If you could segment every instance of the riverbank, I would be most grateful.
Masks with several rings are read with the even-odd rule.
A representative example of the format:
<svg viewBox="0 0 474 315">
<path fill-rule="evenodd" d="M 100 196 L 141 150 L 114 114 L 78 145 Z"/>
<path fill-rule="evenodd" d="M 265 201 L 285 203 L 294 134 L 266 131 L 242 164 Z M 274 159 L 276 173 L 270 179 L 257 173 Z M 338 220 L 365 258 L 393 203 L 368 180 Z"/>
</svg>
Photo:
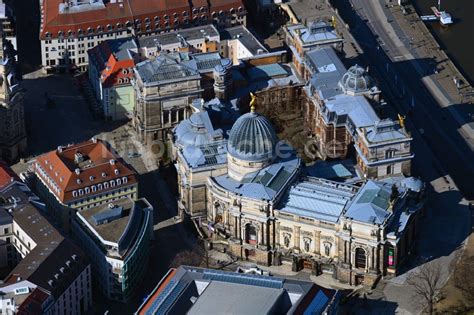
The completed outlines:
<svg viewBox="0 0 474 315">
<path fill-rule="evenodd" d="M 441 1 L 441 9 L 451 14 L 454 23 L 448 27 L 444 27 L 436 22 L 426 22 L 425 24 L 440 46 L 447 54 L 463 75 L 470 81 L 471 85 L 474 84 L 474 61 L 472 57 L 474 54 L 474 46 L 468 44 L 474 39 L 472 31 L 474 28 L 474 21 L 471 16 L 474 12 L 474 1 L 470 0 L 457 0 L 455 1 Z M 411 0 L 419 16 L 433 14 L 431 8 L 438 5 L 437 1 L 433 0 Z"/>
<path fill-rule="evenodd" d="M 390 7 L 390 12 L 399 25 L 409 41 L 410 51 L 417 59 L 424 60 L 431 65 L 431 69 L 428 68 L 426 75 L 430 77 L 438 86 L 439 90 L 444 91 L 444 95 L 450 104 L 458 104 L 471 103 L 474 101 L 473 88 L 468 79 L 445 51 L 426 24 L 421 19 L 414 5 L 410 4 L 405 6 L 407 14 L 403 14 L 399 6 Z M 456 86 L 455 79 L 460 83 Z"/>
</svg>

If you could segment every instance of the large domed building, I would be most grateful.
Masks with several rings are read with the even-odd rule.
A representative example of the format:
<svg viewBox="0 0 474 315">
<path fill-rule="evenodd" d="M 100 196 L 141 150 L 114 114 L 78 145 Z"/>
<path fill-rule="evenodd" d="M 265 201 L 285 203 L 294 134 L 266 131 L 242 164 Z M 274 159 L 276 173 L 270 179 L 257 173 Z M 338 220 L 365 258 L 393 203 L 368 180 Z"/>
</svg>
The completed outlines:
<svg viewBox="0 0 474 315">
<path fill-rule="evenodd" d="M 277 137 L 270 121 L 261 114 L 252 111 L 252 112 L 242 115 L 234 124 L 230 132 L 228 143 L 227 142 L 229 175 L 236 180 L 241 180 L 246 174 L 251 173 L 272 163 L 275 157 L 275 147 L 277 143 Z"/>
<path fill-rule="evenodd" d="M 196 105 L 194 114 L 174 128 L 174 149 L 179 186 L 179 207 L 196 221 L 211 242 L 223 244 L 232 256 L 266 265 L 280 265 L 284 261 L 291 262 L 294 272 L 303 267 L 312 268 L 314 272 L 325 271 L 333 273 L 340 281 L 352 284 L 363 282 L 371 286 L 381 275 L 396 272 L 414 241 L 412 237 L 419 211 L 419 205 L 407 210 L 405 199 L 420 196 L 424 188 L 420 181 L 410 178 L 400 178 L 385 182 L 367 181 L 361 186 L 319 178 L 301 176 L 302 163 L 290 147 L 278 139 L 271 123 L 265 116 L 253 111 L 239 116 L 236 108 L 229 108 L 228 104 L 213 100 L 212 104 Z M 237 115 L 226 115 L 235 118 L 233 124 L 222 118 L 227 110 Z M 394 184 L 398 191 L 397 197 L 393 197 Z"/>
</svg>

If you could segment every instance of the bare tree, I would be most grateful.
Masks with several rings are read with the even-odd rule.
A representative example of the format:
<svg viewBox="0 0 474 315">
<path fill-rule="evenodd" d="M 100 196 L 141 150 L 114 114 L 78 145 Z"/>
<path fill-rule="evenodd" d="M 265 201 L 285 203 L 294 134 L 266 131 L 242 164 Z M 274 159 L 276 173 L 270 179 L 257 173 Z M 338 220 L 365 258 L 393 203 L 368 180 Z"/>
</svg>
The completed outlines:
<svg viewBox="0 0 474 315">
<path fill-rule="evenodd" d="M 426 264 L 419 266 L 417 271 L 411 272 L 408 276 L 407 283 L 413 287 L 415 292 L 416 296 L 422 299 L 422 305 L 427 307 L 429 314 L 433 314 L 435 301 L 435 297 L 438 291 L 442 288 L 441 265 L 437 262 L 424 263 Z"/>
<path fill-rule="evenodd" d="M 467 302 L 468 301 L 473 301 L 472 305 L 474 302 L 474 256 L 466 257 L 466 254 L 458 264 L 454 273 L 455 287 L 461 290 Z"/>
<path fill-rule="evenodd" d="M 193 248 L 179 252 L 174 258 L 171 263 L 171 267 L 176 268 L 182 265 L 201 267 L 208 267 L 208 259 L 207 250 L 200 245 L 196 244 Z"/>
</svg>

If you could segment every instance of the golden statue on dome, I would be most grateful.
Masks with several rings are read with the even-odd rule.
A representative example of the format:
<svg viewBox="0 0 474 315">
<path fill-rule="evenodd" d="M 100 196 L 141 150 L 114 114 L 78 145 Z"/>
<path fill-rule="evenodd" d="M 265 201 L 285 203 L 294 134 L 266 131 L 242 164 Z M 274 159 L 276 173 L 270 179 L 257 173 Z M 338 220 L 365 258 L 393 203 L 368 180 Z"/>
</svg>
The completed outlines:
<svg viewBox="0 0 474 315">
<path fill-rule="evenodd" d="M 255 112 L 255 101 L 256 103 L 257 96 L 251 92 L 250 93 L 251 99 L 250 104 L 250 108 L 251 112 Z"/>
</svg>

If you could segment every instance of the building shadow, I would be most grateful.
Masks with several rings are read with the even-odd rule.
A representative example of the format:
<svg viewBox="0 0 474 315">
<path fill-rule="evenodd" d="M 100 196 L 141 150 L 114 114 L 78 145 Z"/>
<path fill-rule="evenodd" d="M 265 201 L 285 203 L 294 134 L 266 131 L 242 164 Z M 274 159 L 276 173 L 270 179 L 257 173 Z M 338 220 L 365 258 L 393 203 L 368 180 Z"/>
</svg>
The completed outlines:
<svg viewBox="0 0 474 315">
<path fill-rule="evenodd" d="M 396 312 L 398 305 L 396 302 L 388 301 L 381 299 L 375 299 L 369 298 L 363 295 L 354 295 L 341 304 L 338 314 L 345 315 L 367 315 L 372 314 L 376 315 L 383 314 L 396 314 Z"/>
<path fill-rule="evenodd" d="M 447 109 L 441 108 L 436 100 L 423 82 L 423 78 L 432 74 L 439 66 L 435 59 L 427 58 L 392 62 L 385 49 L 378 40 L 378 36 L 372 32 L 367 20 L 363 20 L 352 8 L 349 1 L 331 0 L 344 20 L 348 24 L 352 34 L 364 51 L 357 58 L 347 59 L 346 63 L 369 65 L 382 87 L 383 96 L 388 98 L 392 117 L 399 113 L 407 117 L 408 124 L 413 123 L 423 140 L 438 159 L 440 164 L 437 168 L 446 170 L 467 199 L 474 199 L 474 187 L 470 180 L 474 174 L 473 164 L 465 161 L 474 161 L 474 153 L 458 131 L 460 126 L 453 115 L 462 115 L 467 123 L 472 123 L 472 117 L 467 105 L 452 105 Z M 426 181 L 435 180 L 439 174 L 433 174 L 432 178 L 422 178 Z M 429 160 L 424 163 L 431 163 Z"/>
</svg>

